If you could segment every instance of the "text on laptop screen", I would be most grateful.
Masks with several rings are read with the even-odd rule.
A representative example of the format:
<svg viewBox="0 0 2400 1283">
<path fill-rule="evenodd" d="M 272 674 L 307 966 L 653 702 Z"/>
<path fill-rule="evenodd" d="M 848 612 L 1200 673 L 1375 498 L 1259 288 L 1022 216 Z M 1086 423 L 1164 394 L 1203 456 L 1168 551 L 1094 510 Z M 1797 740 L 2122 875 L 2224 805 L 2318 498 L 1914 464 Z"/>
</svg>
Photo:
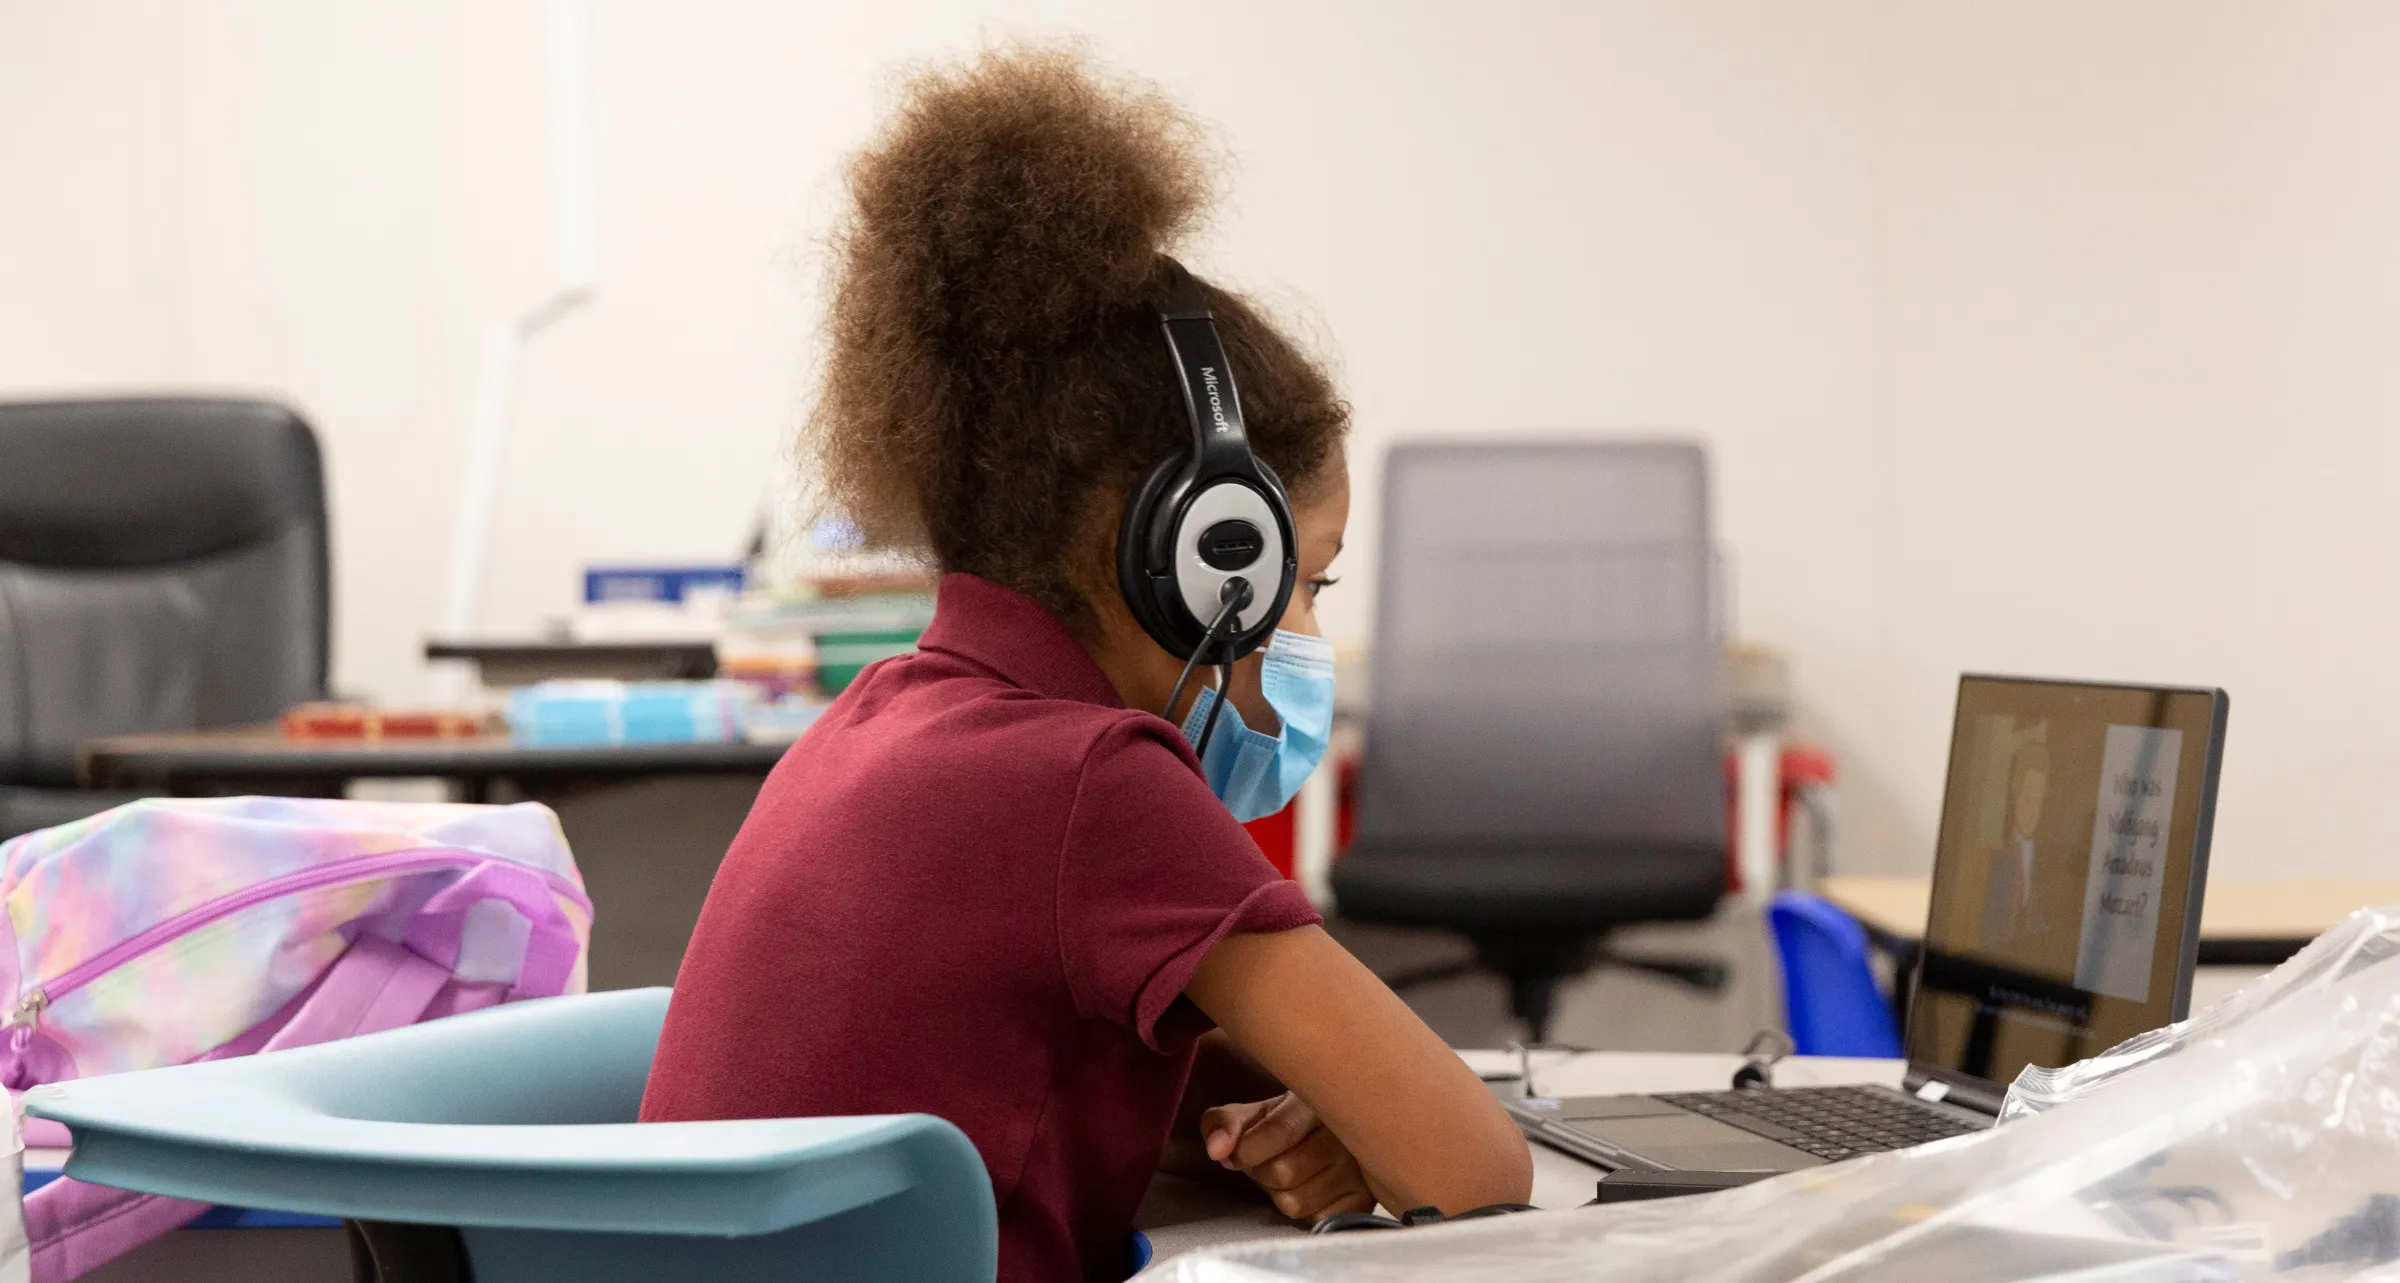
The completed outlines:
<svg viewBox="0 0 2400 1283">
<path fill-rule="evenodd" d="M 1907 1033 L 1907 1053 L 1915 1064 L 2006 1084 L 2027 1064 L 2059 1067 L 2180 1017 L 2189 992 L 2177 969 L 2197 915 L 2202 831 L 2213 784 L 2212 748 L 2221 722 L 2222 696 L 2212 692 L 1972 677 L 1961 682 L 1923 957 Z"/>
</svg>

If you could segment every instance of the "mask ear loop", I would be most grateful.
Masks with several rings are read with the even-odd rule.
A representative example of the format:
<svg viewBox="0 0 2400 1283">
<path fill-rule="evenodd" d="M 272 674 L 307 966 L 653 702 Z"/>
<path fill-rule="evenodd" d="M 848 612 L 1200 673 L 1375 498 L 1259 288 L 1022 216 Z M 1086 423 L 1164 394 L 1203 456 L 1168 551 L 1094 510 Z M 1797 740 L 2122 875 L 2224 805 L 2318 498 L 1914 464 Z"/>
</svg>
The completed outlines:
<svg viewBox="0 0 2400 1283">
<path fill-rule="evenodd" d="M 1161 716 L 1171 723 L 1175 721 L 1174 712 L 1196 668 L 1214 645 L 1224 636 L 1229 636 L 1240 610 L 1254 599 L 1247 579 L 1236 577 L 1227 581 L 1222 592 L 1223 604 L 1179 676 Z M 1231 665 L 1220 665 L 1219 699 L 1212 707 L 1195 748 L 1195 756 L 1204 750 L 1220 714 L 1229 688 Z"/>
<path fill-rule="evenodd" d="M 1196 757 L 1204 754 L 1220 715 L 1228 701 L 1232 669 L 1231 664 L 1219 666 L 1219 683 L 1217 687 L 1218 698 L 1212 705 L 1194 749 Z"/>
</svg>

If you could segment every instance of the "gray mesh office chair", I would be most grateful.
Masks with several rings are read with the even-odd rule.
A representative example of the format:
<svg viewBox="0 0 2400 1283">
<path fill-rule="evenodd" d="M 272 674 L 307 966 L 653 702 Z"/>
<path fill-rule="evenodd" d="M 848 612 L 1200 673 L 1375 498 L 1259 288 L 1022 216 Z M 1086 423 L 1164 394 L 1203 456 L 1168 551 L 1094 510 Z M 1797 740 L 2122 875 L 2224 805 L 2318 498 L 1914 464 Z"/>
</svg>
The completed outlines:
<svg viewBox="0 0 2400 1283">
<path fill-rule="evenodd" d="M 1331 875 L 1340 914 L 1353 922 L 1451 930 L 1473 942 L 1475 959 L 1391 979 L 1396 986 L 1460 974 L 1480 965 L 1508 979 L 1512 1008 L 1537 1042 L 1547 1038 L 1556 983 L 1606 959 L 1714 990 L 1725 982 L 1720 963 L 1608 956 L 1603 937 L 1621 925 L 1705 919 L 1725 887 L 1725 799 L 1705 456 L 1695 444 L 1593 443 L 1398 446 L 1389 454 L 1367 725 L 1355 841 Z"/>
<path fill-rule="evenodd" d="M 133 796 L 75 789 L 77 748 L 89 738 L 116 733 L 194 729 L 269 720 L 293 703 L 323 696 L 327 677 L 329 600 L 327 516 L 317 441 L 309 426 L 286 408 L 251 401 L 159 398 L 0 404 L 0 838 L 88 815 Z"/>
</svg>

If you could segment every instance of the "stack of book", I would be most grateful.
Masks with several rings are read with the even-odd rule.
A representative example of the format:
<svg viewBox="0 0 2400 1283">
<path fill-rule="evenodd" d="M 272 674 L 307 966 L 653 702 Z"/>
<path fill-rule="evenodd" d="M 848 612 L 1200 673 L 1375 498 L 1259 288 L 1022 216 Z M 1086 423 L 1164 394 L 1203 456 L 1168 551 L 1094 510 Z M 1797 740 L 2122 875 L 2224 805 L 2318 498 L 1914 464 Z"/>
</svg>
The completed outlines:
<svg viewBox="0 0 2400 1283">
<path fill-rule="evenodd" d="M 566 680 L 537 683 L 511 693 L 508 704 L 509 725 L 519 743 L 533 747 L 732 742 L 743 740 L 745 716 L 761 699 L 746 683 L 725 680 L 686 682 L 631 682 L 596 680 Z"/>
<path fill-rule="evenodd" d="M 804 670 L 813 671 L 815 691 L 826 696 L 839 694 L 864 667 L 878 660 L 911 651 L 934 614 L 933 585 L 921 575 L 831 576 L 806 581 L 797 592 L 747 597 L 731 615 L 717 645 L 721 672 L 789 675 Z"/>
</svg>

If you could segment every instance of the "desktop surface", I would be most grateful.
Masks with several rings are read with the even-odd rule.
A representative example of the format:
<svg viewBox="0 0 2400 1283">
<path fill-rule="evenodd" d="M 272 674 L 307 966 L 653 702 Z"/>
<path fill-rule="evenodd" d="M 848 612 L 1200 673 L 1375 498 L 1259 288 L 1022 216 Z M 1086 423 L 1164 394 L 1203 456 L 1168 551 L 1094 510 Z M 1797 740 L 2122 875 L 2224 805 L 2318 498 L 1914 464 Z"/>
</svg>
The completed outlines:
<svg viewBox="0 0 2400 1283">
<path fill-rule="evenodd" d="M 2400 882 L 2339 879 L 2301 879 L 2266 881 L 2211 880 L 2200 923 L 2200 965 L 2273 965 L 2358 908 L 2400 903 Z M 1932 891 L 1930 878 L 1866 875 L 1838 875 L 1823 879 L 1815 889 L 1875 934 L 1894 942 L 1914 942 L 1922 938 Z"/>
<path fill-rule="evenodd" d="M 1258 1198 L 1195 1180 L 1160 1174 L 1137 1215 L 1136 1226 L 1152 1239 L 1156 1256 L 1149 1272 L 1164 1274 L 1164 1263 L 1177 1254 L 1204 1247 L 1263 1237 L 1304 1233 Z M 1578 1096 L 1709 1090 L 1726 1087 L 1745 1059 L 1728 1053 L 1608 1052 L 1544 1052 L 1533 1054 L 1536 1085 L 1542 1093 Z M 1906 1066 L 1899 1060 L 1792 1056 L 1773 1066 L 1773 1082 L 1778 1087 L 1900 1084 Z M 1529 1142 L 1534 1165 L 1533 1206 L 1549 1210 L 1579 1207 L 1593 1201 L 1604 1169 L 1546 1146 Z M 1488 1078 L 1517 1073 L 1519 1061 L 1514 1051 L 1476 1049 L 1459 1052 L 1469 1066 Z"/>
<path fill-rule="evenodd" d="M 373 777 L 510 777 L 526 775 L 656 776 L 673 774 L 766 773 L 789 745 L 736 742 L 527 747 L 506 734 L 414 739 L 295 739 L 275 726 L 108 737 L 86 743 L 81 754 L 85 782 L 100 787 L 160 786 L 265 777 L 332 780 Z"/>
</svg>

